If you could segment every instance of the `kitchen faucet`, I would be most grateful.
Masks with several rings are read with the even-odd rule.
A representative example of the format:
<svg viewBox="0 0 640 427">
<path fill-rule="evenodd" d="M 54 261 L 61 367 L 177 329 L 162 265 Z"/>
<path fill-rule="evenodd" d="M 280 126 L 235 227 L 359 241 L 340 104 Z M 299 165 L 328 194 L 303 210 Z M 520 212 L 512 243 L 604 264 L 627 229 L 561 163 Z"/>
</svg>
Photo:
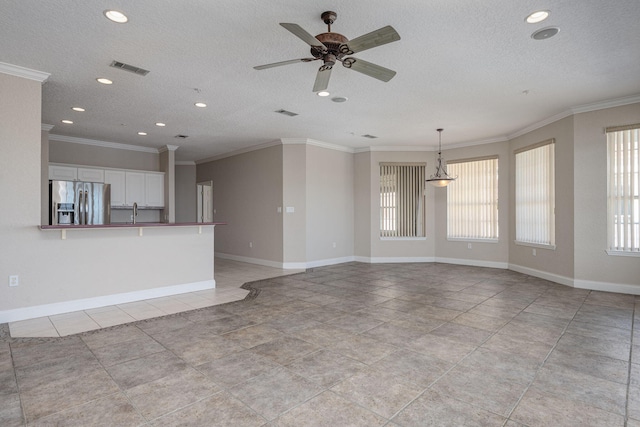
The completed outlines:
<svg viewBox="0 0 640 427">
<path fill-rule="evenodd" d="M 138 214 L 138 209 L 137 202 L 134 202 L 133 205 L 133 213 L 132 217 L 133 221 L 133 224 L 136 224 L 136 218 Z"/>
</svg>

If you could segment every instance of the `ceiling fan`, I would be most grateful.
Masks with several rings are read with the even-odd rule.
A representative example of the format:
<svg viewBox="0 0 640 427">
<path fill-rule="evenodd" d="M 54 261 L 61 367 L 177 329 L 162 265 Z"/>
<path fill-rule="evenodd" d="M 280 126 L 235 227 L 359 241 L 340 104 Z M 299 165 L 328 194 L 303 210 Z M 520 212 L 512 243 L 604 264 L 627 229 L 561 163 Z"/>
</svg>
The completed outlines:
<svg viewBox="0 0 640 427">
<path fill-rule="evenodd" d="M 327 11 L 321 14 L 321 18 L 328 27 L 328 32 L 313 36 L 298 25 L 293 23 L 280 23 L 280 25 L 311 46 L 311 52 L 312 58 L 301 58 L 257 66 L 253 69 L 260 70 L 301 62 L 309 62 L 322 59 L 323 64 L 318 71 L 313 88 L 313 92 L 321 92 L 327 89 L 333 66 L 339 61 L 346 67 L 382 81 L 387 82 L 395 76 L 396 72 L 381 66 L 350 56 L 346 56 L 399 40 L 401 36 L 389 25 L 351 40 L 338 33 L 331 32 L 331 26 L 337 17 L 337 12 Z"/>
</svg>

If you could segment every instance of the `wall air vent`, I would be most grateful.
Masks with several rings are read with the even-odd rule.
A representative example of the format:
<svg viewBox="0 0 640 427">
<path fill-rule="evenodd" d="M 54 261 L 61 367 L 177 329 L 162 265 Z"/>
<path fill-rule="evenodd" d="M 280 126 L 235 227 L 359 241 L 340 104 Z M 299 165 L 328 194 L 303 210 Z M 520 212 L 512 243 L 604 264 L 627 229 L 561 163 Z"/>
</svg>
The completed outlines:
<svg viewBox="0 0 640 427">
<path fill-rule="evenodd" d="M 181 139 L 183 140 L 189 137 L 187 135 L 177 134 L 179 135 L 175 135 L 174 138 L 179 139 Z"/>
<path fill-rule="evenodd" d="M 362 135 L 362 137 L 368 138 L 371 139 L 375 139 L 379 137 L 372 135 L 368 134 L 364 134 L 366 135 Z"/>
<path fill-rule="evenodd" d="M 110 65 L 112 67 L 117 68 L 137 74 L 142 76 L 146 76 L 150 71 L 141 68 L 128 64 L 117 61 L 114 60 Z"/>
<path fill-rule="evenodd" d="M 295 113 L 282 109 L 279 110 L 277 110 L 274 112 L 281 114 L 293 117 L 293 116 L 297 116 L 299 114 Z"/>
</svg>

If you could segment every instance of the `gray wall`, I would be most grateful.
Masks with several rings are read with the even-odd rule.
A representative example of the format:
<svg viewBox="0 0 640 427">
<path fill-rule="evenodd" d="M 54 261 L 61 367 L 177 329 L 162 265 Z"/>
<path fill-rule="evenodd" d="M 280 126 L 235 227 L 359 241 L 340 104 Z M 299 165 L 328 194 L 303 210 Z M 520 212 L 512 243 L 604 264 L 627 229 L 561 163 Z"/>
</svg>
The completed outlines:
<svg viewBox="0 0 640 427">
<path fill-rule="evenodd" d="M 49 144 L 49 161 L 52 163 L 63 163 L 112 168 L 155 171 L 160 171 L 159 154 L 155 153 L 126 150 L 126 151 L 114 148 L 59 141 L 50 139 Z M 50 132 L 55 134 L 55 128 Z"/>
<path fill-rule="evenodd" d="M 283 206 L 283 148 L 278 145 L 197 165 L 196 182 L 213 180 L 215 221 L 227 223 L 216 227 L 216 252 L 259 262 L 283 263 L 283 214 L 277 212 L 277 208 Z"/>
<path fill-rule="evenodd" d="M 640 103 L 579 114 L 574 115 L 575 148 L 574 187 L 575 210 L 574 219 L 575 249 L 575 277 L 579 284 L 593 286 L 601 282 L 640 285 L 640 258 L 608 255 L 605 251 L 607 247 L 607 198 L 606 177 L 607 169 L 606 136 L 604 132 L 605 127 L 640 123 Z"/>
<path fill-rule="evenodd" d="M 177 223 L 188 222 L 195 222 L 197 214 L 196 173 L 196 165 L 175 165 L 175 215 Z"/>
<path fill-rule="evenodd" d="M 515 173 L 509 176 L 510 191 L 509 196 L 509 210 L 510 214 L 509 235 L 509 263 L 517 268 L 521 268 L 544 272 L 560 280 L 567 278 L 573 278 L 574 270 L 574 190 L 573 167 L 574 163 L 573 116 L 565 118 L 535 130 L 510 141 L 510 169 L 514 171 L 515 159 L 514 151 L 523 147 L 550 139 L 555 137 L 555 231 L 556 249 L 550 249 L 536 248 L 536 255 L 533 256 L 533 247 L 515 244 Z"/>
</svg>

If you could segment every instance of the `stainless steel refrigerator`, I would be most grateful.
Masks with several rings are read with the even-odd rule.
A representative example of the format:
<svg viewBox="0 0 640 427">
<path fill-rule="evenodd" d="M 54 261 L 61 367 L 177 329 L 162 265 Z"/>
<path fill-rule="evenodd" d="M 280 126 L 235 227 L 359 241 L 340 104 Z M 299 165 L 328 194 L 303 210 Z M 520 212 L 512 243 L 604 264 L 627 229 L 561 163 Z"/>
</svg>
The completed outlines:
<svg viewBox="0 0 640 427">
<path fill-rule="evenodd" d="M 49 185 L 50 204 L 49 219 L 49 225 L 77 225 L 100 224 L 110 224 L 111 207 L 110 202 L 110 184 L 74 181 L 66 181 L 50 180 Z"/>
</svg>

